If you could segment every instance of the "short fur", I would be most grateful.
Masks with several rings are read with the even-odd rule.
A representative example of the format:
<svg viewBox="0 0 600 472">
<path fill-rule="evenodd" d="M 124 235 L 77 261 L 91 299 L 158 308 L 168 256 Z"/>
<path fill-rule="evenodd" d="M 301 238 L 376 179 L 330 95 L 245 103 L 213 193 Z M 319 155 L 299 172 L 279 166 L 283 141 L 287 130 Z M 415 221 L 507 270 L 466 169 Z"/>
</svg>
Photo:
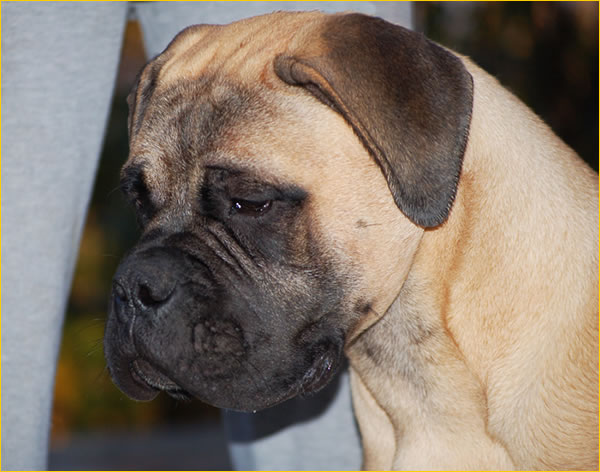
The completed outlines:
<svg viewBox="0 0 600 472">
<path fill-rule="evenodd" d="M 133 398 L 150 399 L 161 389 L 179 396 L 195 396 L 218 406 L 252 411 L 322 387 L 341 363 L 342 350 L 349 359 L 355 410 L 363 437 L 365 469 L 598 469 L 598 176 L 538 118 L 474 63 L 402 28 L 362 15 L 325 15 L 318 13 L 277 13 L 223 26 L 193 26 L 178 35 L 164 53 L 144 68 L 130 101 L 130 158 L 123 171 L 125 190 L 138 208 L 145 233 L 117 271 L 105 343 L 109 366 L 116 383 Z"/>
</svg>

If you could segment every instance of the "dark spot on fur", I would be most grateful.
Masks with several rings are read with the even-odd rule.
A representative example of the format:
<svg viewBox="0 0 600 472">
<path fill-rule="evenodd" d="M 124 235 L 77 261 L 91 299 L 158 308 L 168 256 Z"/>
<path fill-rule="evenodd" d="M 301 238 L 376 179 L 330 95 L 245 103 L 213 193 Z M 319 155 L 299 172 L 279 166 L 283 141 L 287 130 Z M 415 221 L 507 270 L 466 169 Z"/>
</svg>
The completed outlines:
<svg viewBox="0 0 600 472">
<path fill-rule="evenodd" d="M 361 299 L 355 304 L 355 310 L 358 314 L 363 315 L 367 315 L 372 309 L 372 303 Z"/>
</svg>

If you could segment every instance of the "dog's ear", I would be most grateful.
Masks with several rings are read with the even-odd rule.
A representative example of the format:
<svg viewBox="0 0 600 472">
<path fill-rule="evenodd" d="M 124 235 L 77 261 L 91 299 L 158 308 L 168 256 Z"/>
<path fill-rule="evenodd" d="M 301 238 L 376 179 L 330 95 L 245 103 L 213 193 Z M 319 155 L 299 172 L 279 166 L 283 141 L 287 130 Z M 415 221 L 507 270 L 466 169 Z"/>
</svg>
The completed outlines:
<svg viewBox="0 0 600 472">
<path fill-rule="evenodd" d="M 156 87 L 156 82 L 162 63 L 154 59 L 146 64 L 137 77 L 134 85 L 127 97 L 127 102 L 129 111 L 128 120 L 128 134 L 130 139 L 138 132 L 141 125 L 142 120 L 151 97 Z"/>
<path fill-rule="evenodd" d="M 382 169 L 397 205 L 410 220 L 423 227 L 436 227 L 446 220 L 455 196 L 469 130 L 472 105 L 472 79 L 459 58 L 421 35 L 379 19 L 359 14 L 333 16 L 325 21 L 316 40 L 291 47 L 290 52 L 277 57 L 274 64 L 275 73 L 287 84 L 302 86 L 320 100 L 342 114 Z"/>
</svg>

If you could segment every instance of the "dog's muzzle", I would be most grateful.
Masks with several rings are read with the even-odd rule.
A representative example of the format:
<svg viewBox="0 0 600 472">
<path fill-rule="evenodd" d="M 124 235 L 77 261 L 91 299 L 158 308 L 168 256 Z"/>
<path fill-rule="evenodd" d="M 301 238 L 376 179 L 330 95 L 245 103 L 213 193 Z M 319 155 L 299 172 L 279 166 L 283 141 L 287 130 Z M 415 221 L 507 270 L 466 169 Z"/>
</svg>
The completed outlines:
<svg viewBox="0 0 600 472">
<path fill-rule="evenodd" d="M 331 326 L 332 318 L 325 316 L 316 321 L 297 324 L 292 315 L 283 315 L 276 301 L 268 311 L 280 313 L 271 323 L 265 323 L 264 315 L 254 303 L 259 291 L 251 282 L 242 290 L 242 281 L 234 289 L 225 290 L 218 280 L 211 262 L 176 247 L 155 246 L 134 251 L 123 260 L 114 277 L 110 311 L 105 332 L 105 353 L 111 376 L 118 387 L 131 398 L 138 400 L 152 400 L 161 390 L 178 399 L 198 398 L 215 406 L 248 411 L 267 407 L 297 395 L 316 391 L 327 383 L 339 366 L 342 357 L 343 339 Z M 250 293 L 245 298 L 241 292 Z"/>
<path fill-rule="evenodd" d="M 198 275 L 206 272 L 200 262 L 176 249 L 151 248 L 127 257 L 120 266 L 114 278 L 111 302 L 111 312 L 107 326 L 105 348 L 111 374 L 122 391 L 131 397 L 140 400 L 152 399 L 161 390 L 179 398 L 189 395 L 176 379 L 188 369 L 195 359 L 201 356 L 207 379 L 223 373 L 223 362 L 228 363 L 228 356 L 241 357 L 244 353 L 244 340 L 240 329 L 232 322 L 218 322 L 210 317 L 208 307 L 211 303 L 215 289 L 208 276 Z M 196 304 L 198 308 L 192 309 L 192 304 Z"/>
</svg>

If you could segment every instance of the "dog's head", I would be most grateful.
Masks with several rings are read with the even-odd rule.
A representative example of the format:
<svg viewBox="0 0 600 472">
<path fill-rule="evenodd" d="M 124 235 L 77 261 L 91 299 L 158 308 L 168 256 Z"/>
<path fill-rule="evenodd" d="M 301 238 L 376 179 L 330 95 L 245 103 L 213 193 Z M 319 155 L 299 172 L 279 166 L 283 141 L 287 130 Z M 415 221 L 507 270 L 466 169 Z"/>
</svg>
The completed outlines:
<svg viewBox="0 0 600 472">
<path fill-rule="evenodd" d="M 122 261 L 115 276 L 105 339 L 106 358 L 116 385 L 135 399 L 152 399 L 160 389 L 177 396 L 193 396 L 217 406 L 245 410 L 260 409 L 325 385 L 340 364 L 345 345 L 382 315 L 399 292 L 424 229 L 445 222 L 455 194 L 468 132 L 472 100 L 471 78 L 458 58 L 417 34 L 375 18 L 356 14 L 325 16 L 319 13 L 278 13 L 224 26 L 193 26 L 180 33 L 162 54 L 145 66 L 130 97 L 130 156 L 122 171 L 122 188 L 135 206 L 143 232 L 140 241 Z"/>
</svg>

